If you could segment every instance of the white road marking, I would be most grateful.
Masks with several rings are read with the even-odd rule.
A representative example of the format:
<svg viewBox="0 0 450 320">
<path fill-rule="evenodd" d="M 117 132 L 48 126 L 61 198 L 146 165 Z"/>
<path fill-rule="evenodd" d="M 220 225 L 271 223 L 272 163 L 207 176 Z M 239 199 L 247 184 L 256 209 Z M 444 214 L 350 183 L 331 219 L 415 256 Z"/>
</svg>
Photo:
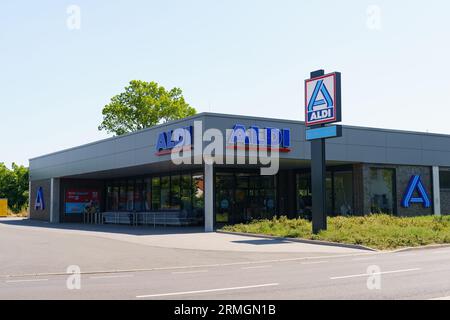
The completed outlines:
<svg viewBox="0 0 450 320">
<path fill-rule="evenodd" d="M 207 270 L 199 270 L 195 271 L 190 271 L 176 272 L 172 272 L 172 274 L 189 274 L 202 273 L 206 273 L 209 271 Z"/>
<path fill-rule="evenodd" d="M 105 279 L 122 278 L 130 278 L 134 276 L 132 275 L 113 275 L 111 276 L 93 276 L 89 278 L 92 279 Z"/>
<path fill-rule="evenodd" d="M 434 254 L 449 254 L 450 252 L 450 250 L 445 250 L 447 251 L 440 250 L 442 251 L 435 251 L 431 253 Z"/>
<path fill-rule="evenodd" d="M 444 297 L 429 299 L 430 300 L 437 300 L 435 301 L 442 300 L 450 300 L 450 296 L 446 297 Z"/>
<path fill-rule="evenodd" d="M 417 254 L 415 253 L 401 253 L 403 254 L 398 254 L 399 257 L 404 257 L 417 256 Z"/>
<path fill-rule="evenodd" d="M 258 266 L 246 267 L 240 268 L 244 270 L 256 269 L 271 268 L 273 267 L 271 265 L 267 265 L 265 266 Z"/>
<path fill-rule="evenodd" d="M 366 257 L 364 258 L 355 258 L 351 260 L 353 261 L 367 261 L 376 259 L 376 257 Z"/>
<path fill-rule="evenodd" d="M 389 271 L 377 273 L 369 273 L 353 275 L 342 276 L 334 277 L 330 277 L 330 280 L 346 279 L 350 278 L 365 277 L 376 275 L 390 274 L 401 273 L 417 271 L 422 270 L 419 268 L 416 268 L 412 269 L 407 269 L 401 270 Z"/>
<path fill-rule="evenodd" d="M 271 287 L 277 286 L 280 284 L 278 283 L 272 283 L 268 284 L 265 284 L 248 286 L 236 287 L 225 288 L 211 289 L 205 290 L 189 291 L 181 292 L 165 293 L 161 294 L 141 295 L 135 297 L 137 298 L 142 298 L 163 297 L 171 296 L 186 295 L 196 294 L 207 293 L 216 292 L 231 291 L 242 290 L 258 288 Z"/>
<path fill-rule="evenodd" d="M 314 262 L 308 262 L 300 263 L 303 265 L 313 265 L 318 264 L 329 263 L 329 261 L 318 261 Z"/>
<path fill-rule="evenodd" d="M 49 279 L 23 279 L 21 280 L 8 280 L 4 282 L 9 283 L 16 283 L 33 282 L 38 282 L 49 281 Z"/>
</svg>

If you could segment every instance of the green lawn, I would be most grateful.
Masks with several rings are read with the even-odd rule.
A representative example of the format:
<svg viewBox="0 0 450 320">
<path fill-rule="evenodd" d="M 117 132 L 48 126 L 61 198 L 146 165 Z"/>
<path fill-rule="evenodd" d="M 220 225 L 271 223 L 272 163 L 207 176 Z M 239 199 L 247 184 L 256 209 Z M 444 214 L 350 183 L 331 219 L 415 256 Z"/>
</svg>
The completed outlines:
<svg viewBox="0 0 450 320">
<path fill-rule="evenodd" d="M 362 245 L 381 250 L 420 246 L 434 244 L 443 244 L 450 243 L 450 216 L 438 217 L 433 216 L 406 218 L 402 218 L 385 215 L 371 215 L 363 217 L 336 217 L 328 218 L 328 231 L 323 231 L 317 235 L 313 235 L 311 231 L 311 222 L 301 219 L 288 219 L 285 217 L 257 221 L 247 224 L 242 224 L 223 227 L 223 231 L 239 232 L 269 235 L 283 237 L 321 240 L 341 243 Z"/>
</svg>

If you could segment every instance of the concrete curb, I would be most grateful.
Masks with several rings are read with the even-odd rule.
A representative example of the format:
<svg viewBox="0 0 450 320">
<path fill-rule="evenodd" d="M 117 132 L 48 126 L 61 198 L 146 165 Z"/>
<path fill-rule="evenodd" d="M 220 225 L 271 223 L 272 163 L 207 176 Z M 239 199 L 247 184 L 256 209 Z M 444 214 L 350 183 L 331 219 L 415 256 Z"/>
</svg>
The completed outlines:
<svg viewBox="0 0 450 320">
<path fill-rule="evenodd" d="M 309 244 L 322 245 L 327 246 L 347 248 L 352 249 L 356 249 L 374 252 L 380 252 L 380 251 L 366 246 L 349 244 L 332 242 L 317 240 L 300 239 L 294 238 L 287 238 L 267 235 L 235 232 L 222 231 L 220 230 L 216 233 L 244 236 L 257 238 L 261 238 L 277 240 L 283 240 L 293 242 Z"/>
<path fill-rule="evenodd" d="M 411 251 L 426 250 L 436 249 L 443 248 L 449 248 L 450 246 L 450 244 L 431 244 L 433 245 L 429 245 L 414 247 L 409 247 L 397 249 L 391 251 L 387 251 L 387 252 L 396 253 L 407 252 Z"/>
</svg>

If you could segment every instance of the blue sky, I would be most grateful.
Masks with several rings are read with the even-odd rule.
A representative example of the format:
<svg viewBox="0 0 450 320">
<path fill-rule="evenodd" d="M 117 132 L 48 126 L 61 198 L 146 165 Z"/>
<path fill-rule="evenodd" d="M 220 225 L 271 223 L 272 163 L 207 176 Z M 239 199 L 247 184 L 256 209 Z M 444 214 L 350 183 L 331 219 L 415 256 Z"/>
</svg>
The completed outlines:
<svg viewBox="0 0 450 320">
<path fill-rule="evenodd" d="M 108 137 L 98 130 L 103 106 L 132 79 L 156 81 L 168 88 L 176 86 L 183 89 L 186 100 L 200 112 L 204 111 L 303 120 L 303 81 L 313 69 L 324 68 L 328 71 L 341 71 L 343 78 L 343 124 L 435 132 L 450 134 L 450 86 L 449 1 L 442 0 L 416 1 L 312 0 L 278 1 L 252 0 L 217 0 L 149 1 L 127 0 L 65 1 L 43 0 L 39 1 L 3 0 L 0 4 L 0 86 L 1 90 L 0 161 L 9 165 L 13 162 L 28 165 L 28 158 Z M 68 30 L 66 23 L 69 16 L 66 11 L 69 5 L 77 5 L 81 10 L 81 30 Z M 378 8 L 379 14 L 367 8 Z"/>
</svg>

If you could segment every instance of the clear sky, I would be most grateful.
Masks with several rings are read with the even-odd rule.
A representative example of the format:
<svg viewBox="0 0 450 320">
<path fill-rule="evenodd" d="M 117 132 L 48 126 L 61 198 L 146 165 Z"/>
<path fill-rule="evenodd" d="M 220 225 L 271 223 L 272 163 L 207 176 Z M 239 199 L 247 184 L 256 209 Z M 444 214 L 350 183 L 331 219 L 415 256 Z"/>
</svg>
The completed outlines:
<svg viewBox="0 0 450 320">
<path fill-rule="evenodd" d="M 177 1 L 133 0 L 76 0 L 68 1 L 42 0 L 38 1 L 2 0 L 0 4 L 0 139 L 0 162 L 28 165 L 28 158 L 105 138 L 106 134 L 98 131 L 102 108 L 133 79 L 155 81 L 168 88 L 176 86 L 183 89 L 186 100 L 200 112 L 204 111 L 303 120 L 303 82 L 312 70 L 323 68 L 327 71 L 341 71 L 343 79 L 343 124 L 435 132 L 450 134 L 450 61 L 450 0 L 413 1 L 409 0 L 294 0 L 290 1 L 242 0 L 181 0 Z M 81 9 L 80 29 L 70 29 L 66 22 L 73 22 L 73 14 L 66 11 L 71 4 Z"/>
</svg>

